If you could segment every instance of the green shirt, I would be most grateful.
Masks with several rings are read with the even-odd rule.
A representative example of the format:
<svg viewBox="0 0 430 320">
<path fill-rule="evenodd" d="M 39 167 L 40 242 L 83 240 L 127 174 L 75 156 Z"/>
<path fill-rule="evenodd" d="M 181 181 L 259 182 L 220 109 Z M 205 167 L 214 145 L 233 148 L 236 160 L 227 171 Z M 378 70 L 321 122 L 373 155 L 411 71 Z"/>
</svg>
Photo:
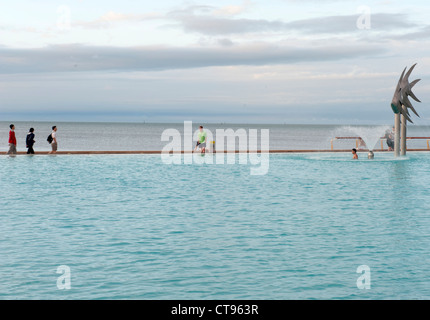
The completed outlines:
<svg viewBox="0 0 430 320">
<path fill-rule="evenodd" d="M 207 135 L 205 131 L 201 131 L 203 132 L 199 132 L 198 135 L 198 141 L 201 143 L 205 143 L 206 141 L 206 135 Z"/>
</svg>

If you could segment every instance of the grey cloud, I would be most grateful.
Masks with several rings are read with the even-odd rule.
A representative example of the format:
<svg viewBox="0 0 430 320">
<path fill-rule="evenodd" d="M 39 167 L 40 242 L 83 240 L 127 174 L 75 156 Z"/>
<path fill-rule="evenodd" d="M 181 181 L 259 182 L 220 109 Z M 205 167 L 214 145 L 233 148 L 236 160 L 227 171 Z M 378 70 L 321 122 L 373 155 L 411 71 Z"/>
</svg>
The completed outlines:
<svg viewBox="0 0 430 320">
<path fill-rule="evenodd" d="M 126 48 L 86 46 L 78 45 L 51 46 L 38 49 L 24 49 L 0 48 L 0 74 L 25 73 L 68 72 L 93 71 L 150 71 L 174 69 L 183 69 L 218 66 L 253 65 L 265 65 L 288 64 L 311 61 L 329 61 L 381 55 L 386 52 L 384 47 L 372 45 L 362 45 L 352 44 L 347 46 L 342 44 L 313 47 L 284 47 L 265 44 L 267 45 L 247 45 L 219 48 L 191 48 L 145 47 Z"/>
<path fill-rule="evenodd" d="M 426 39 L 430 38 L 430 26 L 426 26 L 414 32 L 406 33 L 407 34 L 398 35 L 392 38 L 398 39 L 411 40 L 415 40 Z"/>
<path fill-rule="evenodd" d="M 222 46 L 229 47 L 234 45 L 234 42 L 229 39 L 223 38 L 225 39 L 218 39 L 218 44 L 220 44 Z"/>
<path fill-rule="evenodd" d="M 171 16 L 184 15 L 188 15 L 198 13 L 209 13 L 216 9 L 216 7 L 208 5 L 193 5 L 184 8 L 171 11 L 168 15 Z"/>
<path fill-rule="evenodd" d="M 178 19 L 181 23 L 185 31 L 192 32 L 196 32 L 208 35 L 218 35 L 233 34 L 259 32 L 287 30 L 287 24 L 283 22 L 279 21 L 256 20 L 250 19 L 231 19 L 207 17 L 188 16 L 186 17 L 182 17 Z"/>
<path fill-rule="evenodd" d="M 287 32 L 292 31 L 311 34 L 340 34 L 360 31 L 357 27 L 357 21 L 360 15 L 332 16 L 301 20 L 290 22 L 276 21 L 272 21 L 261 19 L 235 19 L 219 18 L 211 16 L 190 14 L 171 14 L 170 17 L 179 21 L 185 31 L 191 32 L 195 32 L 208 35 L 217 35 L 236 34 L 258 32 L 276 32 L 283 31 Z M 408 21 L 406 14 L 390 14 L 378 13 L 371 15 L 372 31 L 386 31 L 413 28 L 418 25 Z"/>
<path fill-rule="evenodd" d="M 288 23 L 288 27 L 301 31 L 311 33 L 344 33 L 358 31 L 357 25 L 356 23 L 359 15 L 349 15 L 347 16 L 336 16 L 317 18 L 304 20 Z M 371 28 L 375 31 L 389 31 L 393 30 L 413 28 L 417 26 L 416 24 L 409 22 L 406 14 L 388 14 L 380 13 L 371 15 Z"/>
<path fill-rule="evenodd" d="M 164 19 L 163 15 L 156 13 L 134 14 L 122 14 L 113 12 L 109 12 L 98 19 L 91 21 L 76 21 L 72 23 L 72 27 L 81 27 L 87 29 L 93 29 L 108 28 L 112 27 L 114 23 L 123 22 L 140 22 L 152 20 Z"/>
</svg>

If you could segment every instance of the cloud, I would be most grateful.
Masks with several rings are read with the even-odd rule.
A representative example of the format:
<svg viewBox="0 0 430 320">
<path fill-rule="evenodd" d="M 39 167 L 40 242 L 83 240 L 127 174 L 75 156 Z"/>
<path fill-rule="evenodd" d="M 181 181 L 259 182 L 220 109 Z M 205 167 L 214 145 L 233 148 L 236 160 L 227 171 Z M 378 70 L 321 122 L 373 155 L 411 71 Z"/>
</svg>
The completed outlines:
<svg viewBox="0 0 430 320">
<path fill-rule="evenodd" d="M 182 28 L 187 32 L 194 32 L 206 35 L 226 35 L 246 33 L 262 32 L 273 31 L 288 30 L 287 26 L 284 22 L 278 21 L 273 21 L 249 19 L 233 19 L 209 17 L 193 16 L 182 16 L 175 19 L 180 22 Z"/>
<path fill-rule="evenodd" d="M 88 46 L 78 45 L 62 45 L 33 49 L 24 49 L 0 48 L 0 74 L 25 73 L 68 72 L 95 71 L 133 71 L 183 69 L 219 66 L 254 65 L 254 66 L 288 64 L 311 61 L 329 61 L 374 56 L 378 56 L 386 52 L 384 48 L 373 45 L 362 45 L 352 44 L 348 45 L 341 44 L 312 47 L 279 46 L 266 44 L 242 45 L 212 48 L 138 47 L 129 48 Z"/>
<path fill-rule="evenodd" d="M 227 47 L 235 45 L 234 44 L 234 42 L 229 39 L 224 38 L 222 39 L 218 39 L 218 43 L 219 45 Z"/>
<path fill-rule="evenodd" d="M 309 33 L 328 33 L 335 34 L 359 31 L 356 23 L 359 15 L 346 15 L 344 16 L 336 16 L 324 17 L 302 20 L 288 23 L 288 27 L 299 31 Z M 415 23 L 409 22 L 407 14 L 391 14 L 380 13 L 371 15 L 371 30 L 376 31 L 387 31 L 413 28 L 418 26 Z"/>
<path fill-rule="evenodd" d="M 106 28 L 111 27 L 114 23 L 127 22 L 135 22 L 146 21 L 150 20 L 163 19 L 165 16 L 154 12 L 150 13 L 142 14 L 127 14 L 119 13 L 112 11 L 110 11 L 95 20 L 89 21 L 79 21 L 73 22 L 72 27 L 80 27 L 88 29 L 101 28 Z"/>
<path fill-rule="evenodd" d="M 281 31 L 288 32 L 296 32 L 308 34 L 342 34 L 360 31 L 357 27 L 357 20 L 360 15 L 349 15 L 322 17 L 286 22 L 278 20 L 252 19 L 240 19 L 222 18 L 211 15 L 206 15 L 196 14 L 194 9 L 170 14 L 171 18 L 178 21 L 184 30 L 188 32 L 194 32 L 207 35 L 224 35 L 263 32 L 277 32 Z M 404 14 L 392 14 L 378 13 L 371 15 L 372 27 L 372 31 L 387 31 L 413 28 L 418 26 L 408 20 L 408 16 Z"/>
<path fill-rule="evenodd" d="M 417 40 L 426 39 L 430 38 L 430 26 L 425 26 L 418 30 L 417 31 L 404 34 L 395 36 L 393 37 L 394 39 L 413 40 Z"/>
<path fill-rule="evenodd" d="M 251 1 L 247 0 L 242 3 L 242 5 L 230 5 L 219 8 L 214 11 L 214 15 L 227 16 L 231 16 L 240 14 L 246 11 L 251 5 Z"/>
</svg>

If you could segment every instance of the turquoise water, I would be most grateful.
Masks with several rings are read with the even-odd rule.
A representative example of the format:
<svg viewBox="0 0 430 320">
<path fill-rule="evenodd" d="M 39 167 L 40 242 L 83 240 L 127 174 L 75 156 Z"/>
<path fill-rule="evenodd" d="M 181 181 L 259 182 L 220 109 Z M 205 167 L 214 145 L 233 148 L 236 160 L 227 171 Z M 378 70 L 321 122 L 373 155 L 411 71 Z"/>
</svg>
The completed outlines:
<svg viewBox="0 0 430 320">
<path fill-rule="evenodd" d="M 351 154 L 322 154 L 270 155 L 270 172 L 264 176 L 251 176 L 249 165 L 164 165 L 159 156 L 72 156 L 0 157 L 0 206 L 1 214 L 0 237 L 0 299 L 430 299 L 430 197 L 428 184 L 430 180 L 430 153 L 410 154 L 406 160 L 393 161 L 392 154 L 377 154 L 375 161 L 350 161 Z M 61 264 L 71 267 L 71 290 L 58 290 L 56 270 Z M 359 265 L 368 265 L 371 270 L 371 290 L 358 290 L 356 283 L 358 276 L 356 270 Z"/>
</svg>

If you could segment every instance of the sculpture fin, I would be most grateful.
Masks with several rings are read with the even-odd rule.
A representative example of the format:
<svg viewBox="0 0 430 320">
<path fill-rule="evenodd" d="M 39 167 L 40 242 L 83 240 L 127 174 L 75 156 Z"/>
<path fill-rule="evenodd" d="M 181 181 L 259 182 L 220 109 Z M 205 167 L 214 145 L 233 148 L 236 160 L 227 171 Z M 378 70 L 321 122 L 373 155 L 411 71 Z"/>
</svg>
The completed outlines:
<svg viewBox="0 0 430 320">
<path fill-rule="evenodd" d="M 401 115 L 405 117 L 405 119 L 411 123 L 413 123 L 413 122 L 407 113 L 407 111 L 405 112 L 402 107 L 400 114 L 401 112 Z"/>
<path fill-rule="evenodd" d="M 411 109 L 419 118 L 420 116 L 416 111 L 414 107 L 411 107 Z"/>
<path fill-rule="evenodd" d="M 411 123 L 413 123 L 413 122 L 409 116 L 405 116 L 405 117 L 407 120 L 408 121 Z"/>
<path fill-rule="evenodd" d="M 415 109 L 412 105 L 409 99 L 407 98 L 409 97 L 405 97 L 404 100 L 406 101 L 404 101 L 406 106 L 412 110 L 418 117 L 420 117 L 418 113 L 417 113 Z M 408 115 L 410 115 L 409 113 L 408 111 Z"/>
<path fill-rule="evenodd" d="M 395 91 L 396 93 L 400 91 L 401 87 L 401 83 L 403 79 L 404 75 L 406 71 L 407 67 L 406 66 L 402 73 L 398 82 L 398 83 L 397 87 Z"/>
<path fill-rule="evenodd" d="M 408 80 L 409 78 L 409 77 L 417 64 L 417 63 L 413 65 L 409 70 L 405 76 L 405 79 Z"/>
<path fill-rule="evenodd" d="M 407 96 L 406 94 L 403 98 L 402 104 L 403 103 L 407 108 L 411 108 L 412 106 L 411 102 L 410 101 Z"/>
<path fill-rule="evenodd" d="M 420 102 L 421 102 L 415 95 L 411 90 L 409 94 L 415 101 Z"/>
<path fill-rule="evenodd" d="M 418 79 L 416 80 L 411 83 L 410 82 L 411 89 L 420 81 L 422 80 L 420 79 Z"/>
</svg>

